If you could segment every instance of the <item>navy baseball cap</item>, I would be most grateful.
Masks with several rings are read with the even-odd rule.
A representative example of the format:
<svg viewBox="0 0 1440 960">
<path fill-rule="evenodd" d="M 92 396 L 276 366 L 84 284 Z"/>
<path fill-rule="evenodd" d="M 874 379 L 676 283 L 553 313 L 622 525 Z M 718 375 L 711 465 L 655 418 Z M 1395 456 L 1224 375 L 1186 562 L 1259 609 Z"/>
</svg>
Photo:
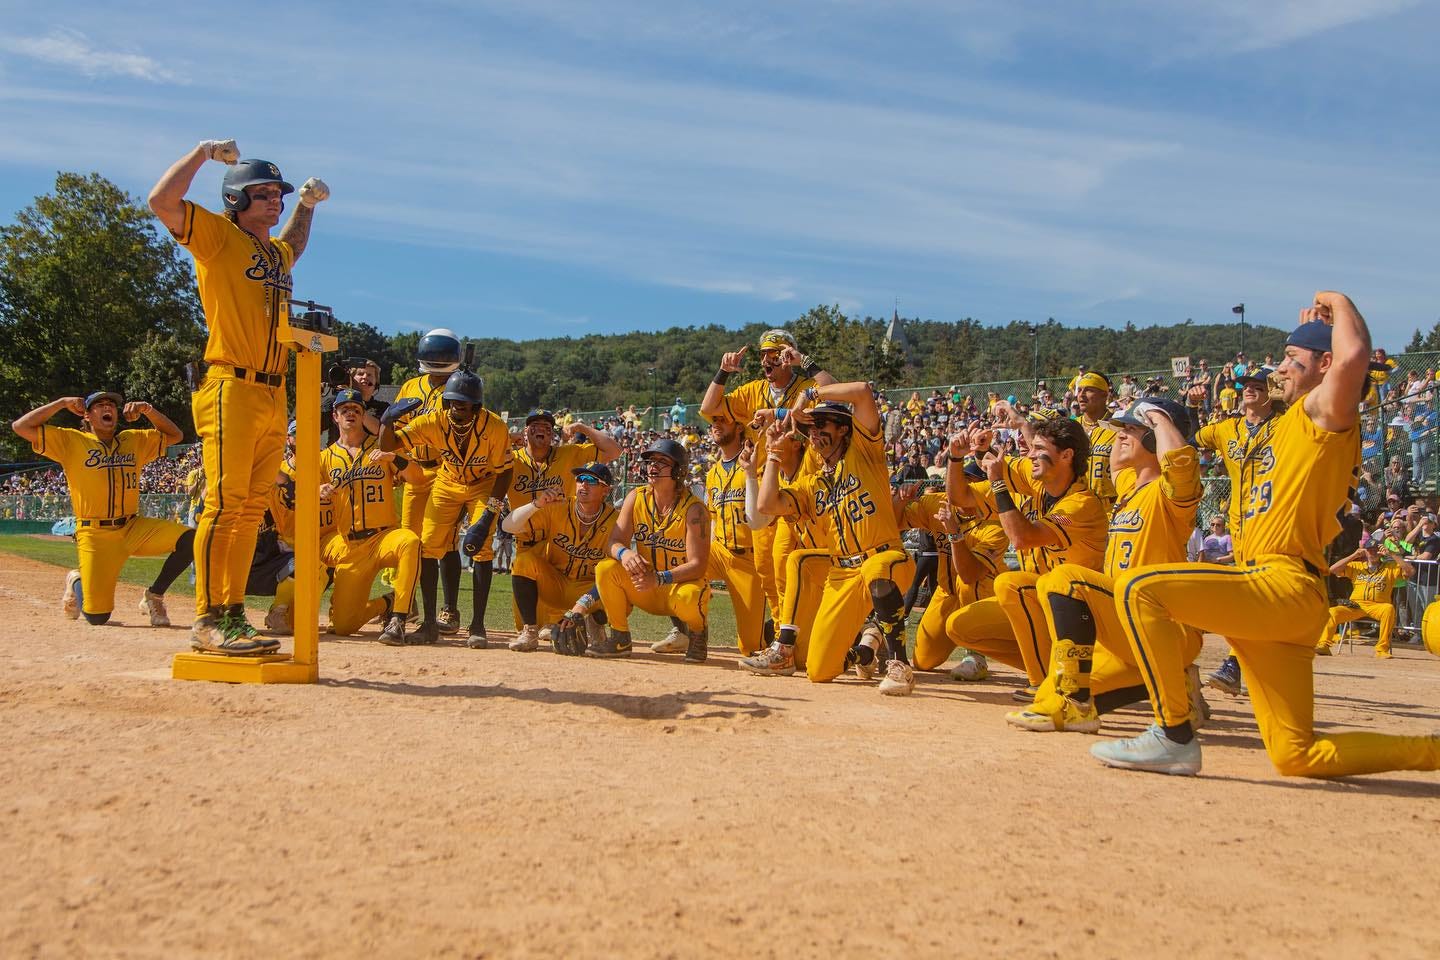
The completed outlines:
<svg viewBox="0 0 1440 960">
<path fill-rule="evenodd" d="M 1305 349 L 1323 352 L 1331 352 L 1333 326 L 1317 320 L 1304 323 L 1297 327 L 1289 336 L 1286 341 L 1287 346 L 1292 345 Z"/>
<path fill-rule="evenodd" d="M 556 424 L 555 415 L 547 409 L 537 408 L 530 410 L 525 419 L 525 424 L 527 425 L 536 420 L 544 420 L 549 422 L 552 426 Z"/>
<path fill-rule="evenodd" d="M 593 461 L 571 469 L 571 474 L 578 478 L 584 476 L 591 477 L 606 485 L 613 485 L 613 475 L 608 465 L 598 461 Z"/>
<path fill-rule="evenodd" d="M 104 391 L 96 391 L 87 396 L 84 401 L 84 407 L 87 411 L 94 405 L 103 400 L 109 400 L 113 402 L 118 409 L 124 407 L 124 402 L 123 398 L 119 393 Z"/>
<path fill-rule="evenodd" d="M 358 390 L 346 388 L 336 392 L 332 405 L 332 410 L 337 409 L 342 405 L 352 403 L 358 405 L 363 409 L 365 404 L 361 394 Z"/>
<path fill-rule="evenodd" d="M 297 434 L 298 421 L 292 419 L 289 421 L 287 429 L 287 434 L 292 437 Z"/>
<path fill-rule="evenodd" d="M 1263 387 L 1268 387 L 1268 378 L 1273 371 L 1267 367 L 1261 367 L 1255 371 L 1247 373 L 1241 376 L 1236 378 L 1236 386 L 1243 387 L 1247 382 L 1258 384 Z"/>
</svg>

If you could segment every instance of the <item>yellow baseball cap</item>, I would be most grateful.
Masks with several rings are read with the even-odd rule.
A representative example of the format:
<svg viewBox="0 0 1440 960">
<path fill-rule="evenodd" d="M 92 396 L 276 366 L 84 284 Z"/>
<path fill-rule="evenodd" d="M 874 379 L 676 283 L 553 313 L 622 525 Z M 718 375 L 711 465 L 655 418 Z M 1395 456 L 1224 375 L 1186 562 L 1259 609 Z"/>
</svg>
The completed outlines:
<svg viewBox="0 0 1440 960">
<path fill-rule="evenodd" d="M 759 340 L 759 347 L 760 351 L 773 350 L 780 350 L 787 346 L 798 349 L 797 344 L 793 336 L 783 329 L 772 329 L 764 333 Z"/>
</svg>

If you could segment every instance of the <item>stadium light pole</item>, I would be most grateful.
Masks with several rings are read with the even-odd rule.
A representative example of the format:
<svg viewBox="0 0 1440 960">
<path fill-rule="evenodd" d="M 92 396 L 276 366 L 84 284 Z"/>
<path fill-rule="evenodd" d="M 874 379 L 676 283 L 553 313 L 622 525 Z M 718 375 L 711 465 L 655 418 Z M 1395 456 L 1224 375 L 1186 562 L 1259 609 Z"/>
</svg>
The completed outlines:
<svg viewBox="0 0 1440 960">
<path fill-rule="evenodd" d="M 652 429 L 658 432 L 658 413 L 656 409 L 658 382 L 656 375 L 657 371 L 654 366 L 647 368 L 647 375 L 650 380 L 652 405 L 651 403 Z"/>
<path fill-rule="evenodd" d="M 1038 372 L 1039 368 L 1039 354 L 1038 325 L 1032 322 L 1028 324 L 1028 332 L 1032 340 L 1032 373 L 1033 387 L 1038 390 L 1039 380 Z"/>
<path fill-rule="evenodd" d="M 1245 305 L 1243 302 L 1232 307 L 1232 313 L 1240 315 L 1240 353 L 1245 353 Z"/>
</svg>

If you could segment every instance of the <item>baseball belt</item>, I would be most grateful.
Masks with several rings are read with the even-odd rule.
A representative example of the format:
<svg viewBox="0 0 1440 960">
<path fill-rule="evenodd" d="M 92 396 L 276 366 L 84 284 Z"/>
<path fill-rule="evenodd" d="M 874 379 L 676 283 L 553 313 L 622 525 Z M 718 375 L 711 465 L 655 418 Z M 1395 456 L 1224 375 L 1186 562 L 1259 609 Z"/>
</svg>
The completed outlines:
<svg viewBox="0 0 1440 960">
<path fill-rule="evenodd" d="M 887 543 L 855 555 L 832 558 L 832 564 L 845 569 L 852 569 L 860 566 L 869 558 L 880 553 L 895 549 Z"/>
<path fill-rule="evenodd" d="M 235 379 L 272 387 L 277 387 L 284 384 L 284 374 L 272 374 L 224 364 L 210 364 L 210 370 L 230 371 Z"/>
<path fill-rule="evenodd" d="M 83 527 L 117 528 L 125 526 L 133 517 L 133 515 L 118 518 L 94 520 L 78 520 L 78 526 Z"/>
<path fill-rule="evenodd" d="M 383 532 L 379 527 L 373 529 L 353 530 L 346 535 L 346 539 L 351 542 L 365 541 Z"/>
</svg>

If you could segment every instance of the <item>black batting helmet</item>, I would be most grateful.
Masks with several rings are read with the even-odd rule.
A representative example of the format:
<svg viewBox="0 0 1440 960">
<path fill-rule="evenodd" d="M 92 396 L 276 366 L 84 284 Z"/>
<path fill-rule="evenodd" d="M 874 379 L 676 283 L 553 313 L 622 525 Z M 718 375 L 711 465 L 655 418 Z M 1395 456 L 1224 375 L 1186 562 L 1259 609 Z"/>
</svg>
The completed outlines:
<svg viewBox="0 0 1440 960">
<path fill-rule="evenodd" d="M 442 401 L 455 401 L 472 403 L 478 406 L 483 406 L 483 380 L 477 375 L 468 371 L 458 370 L 449 376 L 443 389 L 442 396 Z"/>
<path fill-rule="evenodd" d="M 641 459 L 647 461 L 657 456 L 669 459 L 676 464 L 675 473 L 677 477 L 685 471 L 688 463 L 688 454 L 685 448 L 679 443 L 669 438 L 661 438 L 652 442 L 640 455 Z"/>
<path fill-rule="evenodd" d="M 294 186 L 283 179 L 279 170 L 274 164 L 264 160 L 250 159 L 240 161 L 225 172 L 222 187 L 222 200 L 226 210 L 236 212 L 245 210 L 250 204 L 251 199 L 244 189 L 251 186 L 271 183 L 280 184 L 282 196 L 294 192 Z"/>
<path fill-rule="evenodd" d="M 419 340 L 417 348 L 417 358 L 421 372 L 429 374 L 446 374 L 454 372 L 460 366 L 461 354 L 461 344 L 457 335 L 449 329 L 439 328 L 428 332 Z"/>
</svg>

